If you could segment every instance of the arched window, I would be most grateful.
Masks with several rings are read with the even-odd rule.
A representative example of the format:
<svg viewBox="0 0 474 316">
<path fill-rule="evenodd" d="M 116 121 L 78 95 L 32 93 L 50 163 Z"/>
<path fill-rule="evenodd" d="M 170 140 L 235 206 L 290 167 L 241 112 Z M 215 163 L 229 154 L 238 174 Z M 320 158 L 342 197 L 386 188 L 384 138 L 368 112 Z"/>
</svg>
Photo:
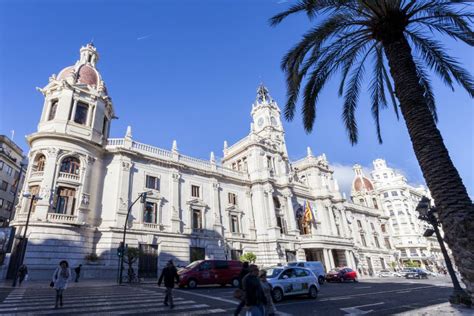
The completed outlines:
<svg viewBox="0 0 474 316">
<path fill-rule="evenodd" d="M 80 162 L 77 158 L 73 157 L 67 157 L 61 162 L 60 172 L 62 172 L 77 175 L 79 175 L 80 166 Z"/>
<path fill-rule="evenodd" d="M 40 154 L 37 156 L 36 157 L 34 165 L 35 171 L 44 171 L 45 161 L 46 159 L 44 155 L 42 154 Z"/>
</svg>

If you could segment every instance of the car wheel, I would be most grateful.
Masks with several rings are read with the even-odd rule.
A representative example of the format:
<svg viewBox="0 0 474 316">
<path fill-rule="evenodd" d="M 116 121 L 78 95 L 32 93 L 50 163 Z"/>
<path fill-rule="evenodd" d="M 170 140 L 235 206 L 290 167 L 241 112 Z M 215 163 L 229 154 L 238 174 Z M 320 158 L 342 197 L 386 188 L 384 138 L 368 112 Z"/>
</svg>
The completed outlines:
<svg viewBox="0 0 474 316">
<path fill-rule="evenodd" d="M 311 286 L 309 290 L 309 294 L 308 294 L 310 298 L 315 299 L 316 299 L 318 295 L 318 291 L 316 287 L 315 286 Z"/>
<path fill-rule="evenodd" d="M 277 288 L 273 289 L 272 293 L 273 299 L 276 302 L 281 302 L 283 299 L 283 293 L 281 289 Z"/>
<path fill-rule="evenodd" d="M 322 276 L 319 276 L 318 278 L 318 282 L 319 284 L 323 284 L 325 280 L 326 279 Z"/>
<path fill-rule="evenodd" d="M 238 278 L 234 278 L 231 283 L 233 287 L 239 287 L 240 283 L 239 279 Z"/>
<path fill-rule="evenodd" d="M 193 289 L 197 287 L 197 281 L 194 279 L 190 279 L 188 282 L 188 288 Z"/>
</svg>

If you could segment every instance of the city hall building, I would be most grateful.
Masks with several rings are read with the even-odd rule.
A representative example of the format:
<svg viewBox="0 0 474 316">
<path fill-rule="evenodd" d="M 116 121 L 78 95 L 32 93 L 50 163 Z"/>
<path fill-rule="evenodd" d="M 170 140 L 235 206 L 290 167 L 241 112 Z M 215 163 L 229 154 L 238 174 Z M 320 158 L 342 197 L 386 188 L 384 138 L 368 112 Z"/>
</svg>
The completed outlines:
<svg viewBox="0 0 474 316">
<path fill-rule="evenodd" d="M 235 144 L 224 144 L 222 161 L 217 162 L 212 152 L 208 161 L 183 155 L 174 140 L 171 151 L 140 142 L 134 138 L 130 126 L 121 138 L 110 138 L 110 126 L 116 114 L 105 84 L 97 68 L 99 56 L 94 46 L 90 43 L 80 49 L 80 60 L 50 77 L 47 85 L 40 90 L 44 97 L 44 104 L 37 131 L 26 137 L 30 147 L 28 169 L 13 222 L 18 236 L 23 234 L 29 210 L 31 215 L 27 231 L 28 243 L 25 260 L 32 277 L 49 277 L 60 260 L 67 259 L 72 266 L 83 262 L 85 277 L 116 277 L 118 264 L 117 249 L 122 239 L 124 225 L 128 226 L 126 243 L 141 250 L 137 268 L 140 276 L 153 278 L 170 258 L 178 265 L 185 265 L 200 258 L 238 259 L 240 255 L 251 252 L 257 255 L 257 264 L 267 266 L 295 260 L 319 260 L 328 269 L 345 265 L 358 269 L 362 276 L 388 267 L 395 259 L 391 230 L 393 226 L 378 194 L 373 194 L 362 203 L 352 203 L 342 196 L 330 165 L 324 154 L 314 155 L 309 147 L 305 157 L 297 161 L 289 161 L 279 107 L 264 86 L 258 86 L 256 99 L 252 107 L 249 133 Z M 357 168 L 352 191 L 362 193 L 367 184 Z M 138 201 L 131 209 L 131 216 L 126 224 L 127 210 L 141 192 L 151 192 L 144 203 Z M 306 203 L 311 206 L 312 216 L 307 216 Z M 97 254 L 99 261 L 85 260 Z"/>
</svg>

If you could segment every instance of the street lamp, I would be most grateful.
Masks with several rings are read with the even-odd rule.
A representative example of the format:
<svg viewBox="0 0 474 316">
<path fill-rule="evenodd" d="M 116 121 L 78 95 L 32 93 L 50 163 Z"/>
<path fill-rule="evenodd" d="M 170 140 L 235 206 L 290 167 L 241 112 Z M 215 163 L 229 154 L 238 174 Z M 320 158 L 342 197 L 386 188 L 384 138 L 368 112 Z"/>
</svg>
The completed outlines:
<svg viewBox="0 0 474 316">
<path fill-rule="evenodd" d="M 40 197 L 35 195 L 34 193 L 33 195 L 28 191 L 23 194 L 23 198 L 31 199 L 27 216 L 27 218 L 24 229 L 23 234 L 23 235 L 20 239 L 18 246 L 18 247 L 20 251 L 19 261 L 17 262 L 15 271 L 18 271 L 19 267 L 23 264 L 25 254 L 28 240 L 26 239 L 26 235 L 33 206 L 35 204 L 34 202 L 41 199 Z M 15 274 L 13 284 L 13 286 L 16 286 L 17 274 Z"/>
<path fill-rule="evenodd" d="M 462 289 L 458 280 L 455 274 L 452 264 L 440 233 L 439 228 L 440 223 L 438 219 L 438 215 L 436 207 L 430 207 L 430 200 L 425 196 L 423 196 L 416 208 L 416 211 L 420 214 L 418 218 L 421 220 L 425 221 L 432 225 L 433 229 L 428 229 L 424 232 L 423 237 L 429 237 L 435 234 L 441 249 L 446 265 L 448 271 L 452 281 L 454 287 L 452 293 L 449 298 L 449 302 L 452 304 L 464 304 L 469 306 L 473 305 L 470 296 Z"/>
<path fill-rule="evenodd" d="M 124 225 L 123 235 L 123 239 L 120 246 L 119 245 L 118 253 L 120 257 L 119 264 L 120 262 L 119 275 L 119 284 L 122 284 L 123 270 L 124 266 L 123 268 L 124 260 L 123 260 L 125 253 L 125 245 L 127 226 L 131 210 L 134 204 L 139 200 L 144 204 L 146 201 L 147 196 L 152 195 L 153 191 L 148 191 L 144 192 L 141 192 L 137 198 L 128 208 L 128 209 Z"/>
</svg>

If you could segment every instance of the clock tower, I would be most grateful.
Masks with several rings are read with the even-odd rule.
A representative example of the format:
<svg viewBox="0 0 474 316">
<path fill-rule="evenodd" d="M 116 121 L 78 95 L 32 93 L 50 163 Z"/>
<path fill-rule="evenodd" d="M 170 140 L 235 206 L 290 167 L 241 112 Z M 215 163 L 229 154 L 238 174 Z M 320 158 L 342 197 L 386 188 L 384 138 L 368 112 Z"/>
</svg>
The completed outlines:
<svg viewBox="0 0 474 316">
<path fill-rule="evenodd" d="M 277 104 L 272 98 L 269 93 L 267 88 L 261 84 L 257 90 L 257 97 L 255 103 L 253 104 L 251 113 L 253 120 L 254 132 L 263 137 L 268 137 L 270 133 L 276 132 L 281 134 L 283 133 L 283 129 L 280 117 L 280 111 Z"/>
</svg>

